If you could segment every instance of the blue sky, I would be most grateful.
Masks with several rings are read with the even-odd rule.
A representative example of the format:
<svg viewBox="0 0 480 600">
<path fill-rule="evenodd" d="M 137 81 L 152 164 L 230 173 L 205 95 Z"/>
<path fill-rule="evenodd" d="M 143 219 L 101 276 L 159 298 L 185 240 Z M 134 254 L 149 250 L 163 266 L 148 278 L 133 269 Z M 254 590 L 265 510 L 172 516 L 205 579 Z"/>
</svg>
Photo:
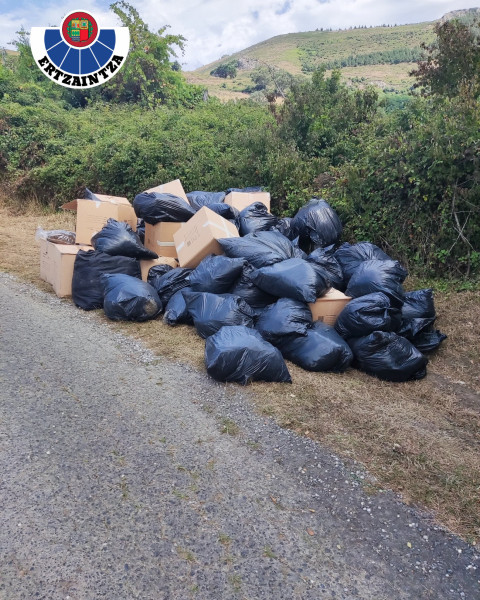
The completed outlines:
<svg viewBox="0 0 480 600">
<path fill-rule="evenodd" d="M 182 35 L 188 39 L 184 56 L 180 58 L 185 70 L 193 69 L 261 41 L 280 34 L 324 28 L 343 28 L 358 25 L 403 24 L 437 19 L 449 11 L 480 5 L 480 0 L 415 0 L 321 0 L 244 0 L 232 3 L 224 0 L 179 0 L 160 3 L 156 0 L 132 0 L 131 2 L 153 31 L 170 24 L 170 33 Z M 109 8 L 110 1 L 96 0 L 77 0 L 62 2 L 47 0 L 0 0 L 1 25 L 0 30 L 0 47 L 10 47 L 16 33 L 22 26 L 27 30 L 34 26 L 58 25 L 67 11 L 82 9 L 92 12 L 101 27 L 120 25 Z"/>
</svg>

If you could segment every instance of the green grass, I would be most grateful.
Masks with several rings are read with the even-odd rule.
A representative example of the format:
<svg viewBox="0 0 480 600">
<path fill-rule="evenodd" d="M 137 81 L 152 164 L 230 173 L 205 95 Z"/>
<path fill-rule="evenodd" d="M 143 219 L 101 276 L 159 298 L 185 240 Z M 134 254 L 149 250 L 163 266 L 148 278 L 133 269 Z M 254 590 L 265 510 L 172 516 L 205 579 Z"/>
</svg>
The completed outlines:
<svg viewBox="0 0 480 600">
<path fill-rule="evenodd" d="M 302 75 L 302 56 L 311 55 L 315 63 L 319 65 L 336 60 L 341 60 L 353 55 L 359 55 L 392 50 L 418 48 L 422 42 L 429 43 L 434 39 L 433 27 L 435 22 L 420 23 L 390 27 L 379 27 L 333 31 L 317 31 L 294 33 L 276 36 L 231 55 L 228 60 L 245 58 L 257 60 L 259 64 L 264 63 L 281 68 L 295 75 Z M 412 84 L 408 74 L 412 69 L 412 63 L 367 65 L 359 67 L 347 67 L 341 70 L 344 79 L 352 81 L 354 85 L 363 85 L 368 83 L 401 91 L 409 88 Z M 206 86 L 211 94 L 225 100 L 230 99 L 251 83 L 249 69 L 239 70 L 236 78 L 227 80 L 210 76 L 210 72 L 227 59 L 223 58 L 186 74 L 187 81 Z M 365 78 L 360 84 L 356 82 L 356 78 Z"/>
</svg>

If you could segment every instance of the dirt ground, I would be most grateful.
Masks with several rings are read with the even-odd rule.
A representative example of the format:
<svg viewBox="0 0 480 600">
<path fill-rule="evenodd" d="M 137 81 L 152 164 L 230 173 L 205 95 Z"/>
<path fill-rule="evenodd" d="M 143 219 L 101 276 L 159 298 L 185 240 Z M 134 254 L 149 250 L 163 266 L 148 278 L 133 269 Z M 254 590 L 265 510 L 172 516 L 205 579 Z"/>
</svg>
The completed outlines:
<svg viewBox="0 0 480 600">
<path fill-rule="evenodd" d="M 477 325 L 480 305 L 480 291 L 436 291 L 437 327 L 449 336 L 438 352 L 430 357 L 427 377 L 420 381 L 397 384 L 383 382 L 350 368 L 345 374 L 309 373 L 287 362 L 293 381 L 293 385 L 262 383 L 251 384 L 257 411 L 275 418 L 281 425 L 317 441 L 343 457 L 363 463 L 376 479 L 376 484 L 368 484 L 370 493 L 375 494 L 379 488 L 386 487 L 400 493 L 405 502 L 428 508 L 438 521 L 474 545 L 480 538 L 480 345 Z M 3 202 L 0 206 L 0 269 L 35 284 L 44 290 L 51 290 L 50 286 L 39 279 L 39 249 L 34 237 L 37 225 L 47 229 L 74 229 L 74 214 L 65 212 L 53 213 L 33 205 L 20 214 Z M 141 340 L 159 355 L 204 369 L 204 341 L 196 335 L 194 328 L 183 326 L 170 328 L 161 319 L 145 323 L 110 323 L 111 327 L 119 329 Z"/>
</svg>

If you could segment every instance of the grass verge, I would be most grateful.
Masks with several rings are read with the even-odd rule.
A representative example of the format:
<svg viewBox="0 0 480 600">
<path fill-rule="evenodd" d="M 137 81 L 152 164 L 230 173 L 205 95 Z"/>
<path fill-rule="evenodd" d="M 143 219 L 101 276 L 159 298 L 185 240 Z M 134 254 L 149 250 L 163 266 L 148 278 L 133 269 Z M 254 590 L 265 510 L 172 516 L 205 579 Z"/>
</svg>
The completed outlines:
<svg viewBox="0 0 480 600">
<path fill-rule="evenodd" d="M 420 381 L 397 384 L 382 382 L 353 369 L 342 375 L 308 372 L 288 363 L 294 384 L 254 383 L 248 387 L 257 411 L 276 419 L 279 424 L 317 441 L 345 458 L 360 461 L 378 479 L 378 483 L 401 493 L 405 502 L 416 504 L 433 512 L 437 521 L 473 544 L 480 540 L 480 368 L 480 348 L 477 322 L 480 304 L 480 291 L 437 291 L 436 302 L 438 317 L 437 326 L 449 336 L 439 351 L 431 357 L 426 378 Z M 49 291 L 51 287 L 39 279 L 39 249 L 33 238 L 36 227 L 74 229 L 74 216 L 70 213 L 50 213 L 33 204 L 19 214 L 3 201 L 0 205 L 0 268 Z M 190 326 L 168 327 L 160 320 L 143 323 L 110 323 L 116 328 L 143 341 L 147 346 L 160 355 L 204 369 L 204 343 Z"/>
</svg>

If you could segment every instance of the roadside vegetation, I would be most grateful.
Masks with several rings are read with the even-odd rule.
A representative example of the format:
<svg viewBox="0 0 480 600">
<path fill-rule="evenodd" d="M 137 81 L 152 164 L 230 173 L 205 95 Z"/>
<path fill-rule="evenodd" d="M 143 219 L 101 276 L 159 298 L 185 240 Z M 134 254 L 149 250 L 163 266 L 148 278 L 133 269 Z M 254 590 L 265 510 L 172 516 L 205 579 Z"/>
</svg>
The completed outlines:
<svg viewBox="0 0 480 600">
<path fill-rule="evenodd" d="M 478 502 L 480 491 L 479 427 L 480 398 L 478 326 L 480 261 L 479 146 L 480 107 L 478 102 L 480 53 L 475 25 L 456 21 L 436 25 L 436 42 L 424 48 L 426 58 L 417 65 L 411 78 L 416 92 L 402 96 L 380 95 L 374 88 L 352 89 L 343 83 L 337 71 L 316 70 L 310 80 L 291 79 L 280 95 L 279 73 L 258 69 L 256 85 L 270 86 L 270 100 L 262 104 L 251 99 L 223 104 L 186 82 L 172 50 L 184 44 L 182 37 L 150 32 L 135 9 L 122 1 L 111 6 L 132 33 L 132 48 L 127 64 L 109 84 L 88 92 L 73 92 L 51 83 L 33 63 L 25 32 L 18 39 L 18 55 L 4 55 L 0 64 L 0 238 L 1 268 L 47 289 L 38 279 L 38 249 L 32 242 L 35 228 L 73 228 L 72 215 L 54 212 L 63 202 L 82 195 L 85 186 L 96 191 L 129 197 L 156 184 L 180 178 L 186 189 L 222 190 L 230 186 L 263 185 L 271 191 L 273 213 L 292 216 L 312 195 L 324 196 L 337 209 L 345 226 L 345 241 L 371 240 L 404 263 L 410 272 L 409 289 L 432 284 L 437 293 L 438 327 L 450 337 L 429 364 L 429 376 L 420 382 L 385 384 L 356 371 L 340 375 L 306 373 L 289 364 L 294 385 L 254 384 L 250 389 L 260 412 L 344 455 L 364 463 L 382 484 L 402 493 L 405 500 L 430 508 L 440 521 L 472 542 L 480 537 Z M 139 337 L 159 354 L 203 368 L 203 343 L 190 327 L 169 328 L 159 321 L 142 324 L 111 324 Z"/>
</svg>

